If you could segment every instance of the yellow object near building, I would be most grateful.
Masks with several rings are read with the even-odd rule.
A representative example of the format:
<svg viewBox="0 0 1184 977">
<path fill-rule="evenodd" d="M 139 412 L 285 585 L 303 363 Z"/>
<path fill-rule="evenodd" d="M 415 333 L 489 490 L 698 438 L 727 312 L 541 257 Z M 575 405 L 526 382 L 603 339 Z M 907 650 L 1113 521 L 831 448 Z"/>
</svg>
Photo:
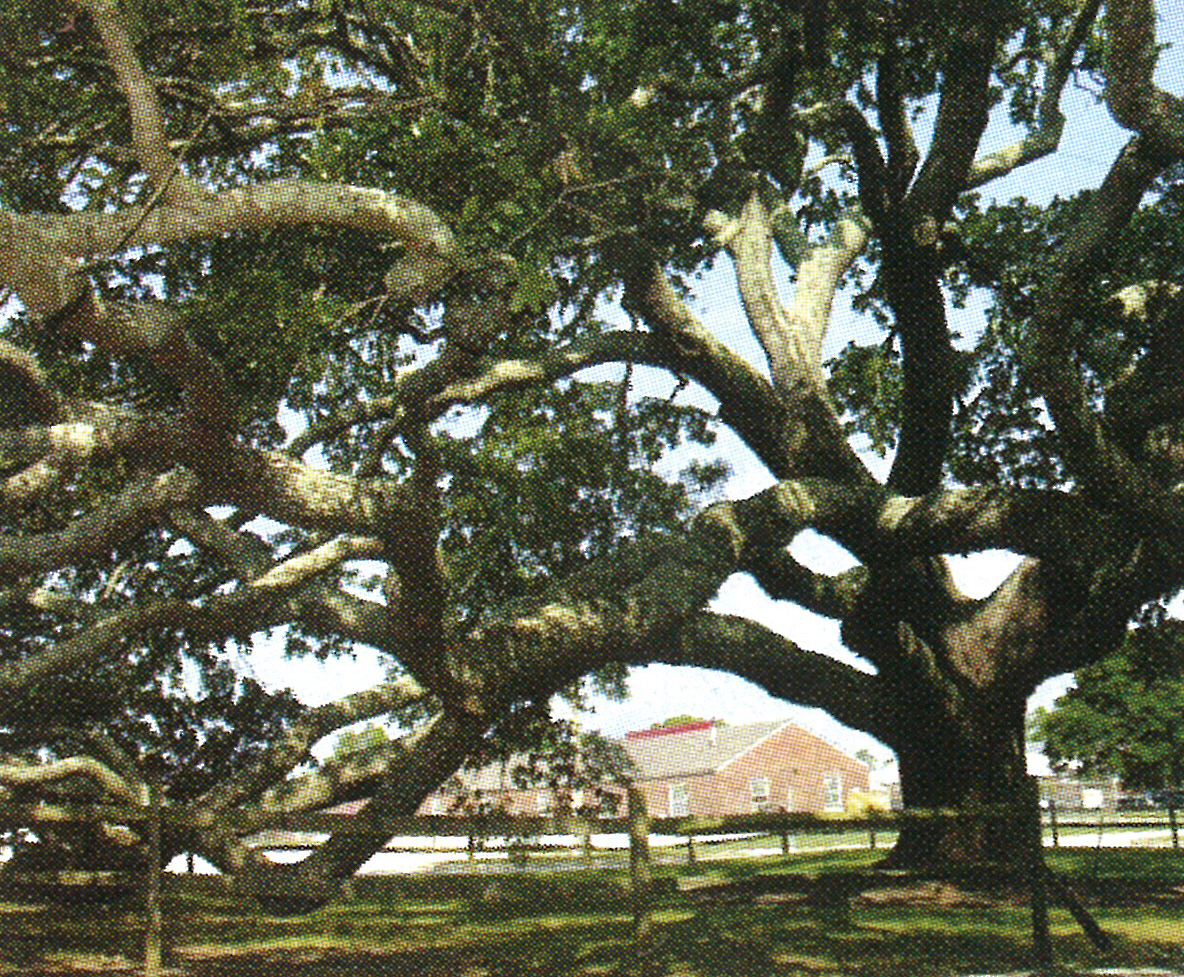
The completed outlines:
<svg viewBox="0 0 1184 977">
<path fill-rule="evenodd" d="M 848 815 L 857 816 L 864 816 L 871 812 L 886 812 L 890 810 L 890 797 L 887 791 L 870 791 L 851 790 L 848 795 L 846 810 Z"/>
</svg>

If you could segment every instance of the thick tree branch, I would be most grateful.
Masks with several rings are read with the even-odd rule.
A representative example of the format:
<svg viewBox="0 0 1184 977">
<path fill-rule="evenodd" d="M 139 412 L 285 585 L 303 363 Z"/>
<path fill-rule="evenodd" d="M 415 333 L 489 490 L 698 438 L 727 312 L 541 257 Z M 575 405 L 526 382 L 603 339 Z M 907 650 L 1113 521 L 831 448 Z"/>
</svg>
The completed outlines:
<svg viewBox="0 0 1184 977">
<path fill-rule="evenodd" d="M 77 259 L 109 254 L 117 247 L 136 247 L 208 238 L 235 231 L 259 231 L 276 227 L 315 224 L 345 227 L 394 238 L 404 243 L 407 252 L 387 273 L 387 286 L 393 294 L 424 302 L 452 275 L 459 249 L 451 230 L 431 209 L 409 198 L 371 188 L 297 180 L 279 180 L 235 188 L 186 201 L 185 206 L 160 205 L 146 213 L 143 207 L 132 207 L 114 213 L 80 212 L 63 215 L 36 215 L 12 218 L 22 234 L 37 234 L 46 251 Z"/>
<path fill-rule="evenodd" d="M 840 280 L 867 242 L 867 229 L 860 220 L 843 219 L 825 243 L 810 250 L 798 265 L 796 294 L 788 310 L 781 303 L 771 269 L 773 230 L 770 216 L 757 193 L 751 194 L 738 220 L 729 221 L 721 214 L 709 215 L 708 226 L 732 257 L 748 322 L 765 351 L 775 389 L 791 414 L 786 436 L 795 475 L 815 474 L 858 482 L 870 477 L 848 445 L 828 396 L 821 362 L 823 341 L 829 326 L 833 296 Z"/>
<path fill-rule="evenodd" d="M 487 720 L 463 713 L 445 711 L 405 738 L 398 754 L 388 751 L 388 769 L 379 788 L 365 807 L 355 817 L 349 831 L 334 834 L 299 865 L 301 875 L 314 879 L 342 879 L 352 875 L 390 838 L 379 826 L 386 817 L 414 814 L 427 792 L 443 783 L 477 747 L 488 725 Z"/>
<path fill-rule="evenodd" d="M 247 579 L 253 579 L 266 571 L 274 560 L 273 548 L 256 535 L 234 528 L 228 519 L 218 520 L 201 509 L 175 509 L 168 513 L 168 523 L 176 533 L 198 547 L 215 553 L 235 575 Z"/>
<path fill-rule="evenodd" d="M 32 425 L 52 423 L 59 419 L 62 407 L 60 394 L 53 386 L 33 355 L 0 337 L 0 432 Z M 9 463 L 5 453 L 3 464 Z"/>
<path fill-rule="evenodd" d="M 178 384 L 184 394 L 190 418 L 193 422 L 212 429 L 230 430 L 237 426 L 235 403 L 220 365 L 193 340 L 183 326 L 180 315 L 174 309 L 161 303 L 126 304 L 103 301 L 97 292 L 91 291 L 89 297 L 73 304 L 66 314 L 57 314 L 56 321 L 62 332 L 92 342 L 115 358 L 141 354 Z"/>
<path fill-rule="evenodd" d="M 793 602 L 817 614 L 841 620 L 854 611 L 869 572 L 863 567 L 857 567 L 834 576 L 813 572 L 795 560 L 786 549 L 752 547 L 745 555 L 741 569 L 751 575 L 768 595 L 775 599 Z"/>
<path fill-rule="evenodd" d="M 950 48 L 943 67 L 941 94 L 930 150 L 905 200 L 877 223 L 884 254 L 881 276 L 901 342 L 903 382 L 899 444 L 888 484 L 909 496 L 926 492 L 939 485 L 950 436 L 954 390 L 953 352 L 945 316 L 945 302 L 939 286 L 938 235 L 959 194 L 964 191 L 974 155 L 988 120 L 990 75 L 996 46 L 995 34 L 984 21 L 959 26 L 961 40 Z"/>
<path fill-rule="evenodd" d="M 1167 153 L 1177 158 L 1184 156 L 1184 99 L 1157 87 L 1152 80 L 1159 53 L 1155 26 L 1156 14 L 1153 0 L 1107 0 L 1104 21 L 1108 41 L 1104 67 L 1106 78 L 1105 98 L 1113 118 L 1121 125 L 1140 134 L 1147 145 L 1158 153 Z"/>
<path fill-rule="evenodd" d="M 1166 164 L 1163 158 L 1148 152 L 1138 136 L 1123 148 L 1100 188 L 1094 194 L 1054 259 L 1053 268 L 1037 298 L 1033 325 L 1035 337 L 1025 364 L 1037 388 L 1044 394 L 1068 466 L 1092 494 L 1105 499 L 1142 497 L 1148 499 L 1156 495 L 1156 488 L 1131 461 L 1129 456 L 1109 437 L 1090 404 L 1085 385 L 1071 356 L 1070 332 L 1074 311 L 1087 278 L 1097 265 L 1104 250 L 1129 221 L 1150 185 Z"/>
<path fill-rule="evenodd" d="M 905 196 L 920 159 L 908 118 L 900 78 L 900 55 L 894 40 L 887 39 L 888 50 L 877 62 L 876 82 L 877 88 L 877 109 L 882 133 L 888 149 L 886 169 L 889 203 L 896 203 Z"/>
<path fill-rule="evenodd" d="M 164 512 L 192 501 L 198 489 L 198 480 L 192 473 L 178 469 L 165 474 L 145 473 L 133 478 L 121 492 L 102 506 L 72 522 L 61 531 L 18 537 L 0 537 L 0 579 L 31 573 L 55 570 L 67 565 L 83 563 L 107 552 L 115 545 L 131 538 L 157 522 Z"/>
<path fill-rule="evenodd" d="M 38 763 L 0 762 L 0 785 L 19 787 L 37 786 L 75 778 L 86 778 L 116 799 L 138 806 L 147 803 L 147 798 L 144 792 L 135 788 L 110 768 L 91 757 L 77 756 L 58 760 Z"/>
<path fill-rule="evenodd" d="M 996 34 L 1002 23 L 989 25 L 985 17 L 979 22 L 958 26 L 963 41 L 952 46 L 944 61 L 940 99 L 930 148 L 907 198 L 911 224 L 932 220 L 939 227 L 943 224 L 959 194 L 965 191 L 974 156 L 988 121 L 990 103 L 989 90 L 996 45 Z"/>
<path fill-rule="evenodd" d="M 163 118 L 154 88 L 147 76 L 132 44 L 117 0 L 75 0 L 76 5 L 89 13 L 107 51 L 111 66 L 124 92 L 130 113 L 132 137 L 140 162 L 163 201 L 175 204 L 202 193 L 200 188 L 179 170 L 179 161 L 169 150 Z"/>
<path fill-rule="evenodd" d="M 887 716 L 877 678 L 823 655 L 804 650 L 791 641 L 763 626 L 745 618 L 703 612 L 690 619 L 668 640 L 660 644 L 656 654 L 647 655 L 646 660 L 726 671 L 751 681 L 778 698 L 801 705 L 822 708 L 841 722 L 883 738 Z"/>
<path fill-rule="evenodd" d="M 900 342 L 902 366 L 901 415 L 897 450 L 888 484 L 895 490 L 907 495 L 921 495 L 939 485 L 949 444 L 954 402 L 954 353 L 949 335 L 944 298 L 939 283 L 936 228 L 933 237 L 917 238 L 916 231 L 894 220 L 892 229 L 883 236 L 884 257 L 880 275 L 893 312 Z"/>
<path fill-rule="evenodd" d="M 198 807 L 214 810 L 221 810 L 256 799 L 264 790 L 277 786 L 276 797 L 283 795 L 284 789 L 281 784 L 290 771 L 307 757 L 309 749 L 317 742 L 334 731 L 350 724 L 390 713 L 411 704 L 425 700 L 428 694 L 414 679 L 407 678 L 397 681 L 383 683 L 373 688 L 309 710 L 291 725 L 281 738 L 271 743 L 262 757 L 248 769 L 225 780 L 194 803 Z"/>
</svg>

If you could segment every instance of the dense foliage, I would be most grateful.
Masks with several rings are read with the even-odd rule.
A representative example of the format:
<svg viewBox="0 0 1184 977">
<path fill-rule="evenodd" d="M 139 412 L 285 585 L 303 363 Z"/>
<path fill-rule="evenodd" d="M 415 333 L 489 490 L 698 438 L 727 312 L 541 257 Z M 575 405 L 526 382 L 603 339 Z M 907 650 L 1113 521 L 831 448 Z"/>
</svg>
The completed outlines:
<svg viewBox="0 0 1184 977">
<path fill-rule="evenodd" d="M 1071 767 L 1084 776 L 1119 776 L 1128 790 L 1180 787 L 1184 774 L 1184 740 L 1179 721 L 1184 705 L 1184 631 L 1178 621 L 1168 620 L 1135 628 L 1114 654 L 1076 673 L 1076 685 L 1057 700 L 1054 708 L 1040 715 L 1037 732 L 1054 767 Z"/>
</svg>

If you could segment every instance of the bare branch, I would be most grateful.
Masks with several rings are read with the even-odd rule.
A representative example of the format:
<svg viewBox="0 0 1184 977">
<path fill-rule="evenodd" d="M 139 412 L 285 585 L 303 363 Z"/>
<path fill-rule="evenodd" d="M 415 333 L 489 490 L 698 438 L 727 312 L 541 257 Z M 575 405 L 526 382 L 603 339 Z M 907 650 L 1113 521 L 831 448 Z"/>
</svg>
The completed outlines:
<svg viewBox="0 0 1184 977">
<path fill-rule="evenodd" d="M 888 704 L 875 676 L 857 670 L 830 657 L 805 650 L 781 635 L 753 621 L 740 617 L 703 612 L 689 619 L 670 639 L 646 656 L 646 660 L 724 670 L 751 681 L 778 698 L 801 705 L 822 708 L 841 722 L 884 738 L 889 727 Z"/>
<path fill-rule="evenodd" d="M 339 537 L 298 555 L 282 561 L 264 573 L 249 581 L 248 587 L 269 590 L 291 590 L 311 578 L 352 559 L 382 558 L 385 554 L 383 541 L 368 537 Z"/>
<path fill-rule="evenodd" d="M 414 200 L 372 188 L 297 180 L 281 180 L 239 187 L 187 201 L 185 206 L 159 205 L 145 216 L 143 208 L 133 207 L 114 213 L 79 212 L 63 215 L 4 216 L 19 226 L 20 234 L 37 234 L 43 253 L 79 258 L 110 254 L 117 245 L 135 247 L 213 237 L 233 231 L 258 231 L 280 226 L 316 224 L 349 227 L 362 231 L 391 237 L 403 242 L 407 252 L 387 273 L 387 286 L 393 294 L 421 301 L 432 295 L 453 273 L 458 246 L 450 229 L 432 210 Z M 60 300 L 55 309 L 67 304 Z"/>
<path fill-rule="evenodd" d="M 461 712 L 441 712 L 386 752 L 387 769 L 371 800 L 354 818 L 349 831 L 334 834 L 298 865 L 299 875 L 316 880 L 335 880 L 351 876 L 388 841 L 388 835 L 380 828 L 384 818 L 414 814 L 426 794 L 449 778 L 477 746 L 488 725 L 487 720 Z"/>
<path fill-rule="evenodd" d="M 867 568 L 856 567 L 843 573 L 832 576 L 811 571 L 794 559 L 786 549 L 763 549 L 755 546 L 746 553 L 740 569 L 750 574 L 770 597 L 795 603 L 817 614 L 841 620 L 853 612 L 867 578 Z"/>
<path fill-rule="evenodd" d="M 68 742 L 80 746 L 99 761 L 105 764 L 127 783 L 141 800 L 132 801 L 136 804 L 147 803 L 147 796 L 145 783 L 132 758 L 113 740 L 99 729 L 57 725 L 39 726 L 23 726 L 0 736 L 0 740 L 6 744 L 39 745 L 56 742 Z"/>
<path fill-rule="evenodd" d="M 1101 6 L 1101 0 L 1084 0 L 1077 12 L 1067 35 L 1051 59 L 1046 59 L 1042 93 L 1037 108 L 1037 126 L 1022 139 L 1007 147 L 976 160 L 971 168 L 967 189 L 979 187 L 1020 167 L 1055 152 L 1059 144 L 1065 121 L 1059 106 L 1060 95 L 1071 73 L 1075 55 L 1087 38 Z"/>
<path fill-rule="evenodd" d="M 773 237 L 772 221 L 758 194 L 751 194 L 738 220 L 730 221 L 717 213 L 708 216 L 708 227 L 732 257 L 747 318 L 766 354 L 775 387 L 799 430 L 787 432 L 796 475 L 815 474 L 861 482 L 870 477 L 847 443 L 829 399 L 821 362 L 823 341 L 829 327 L 832 303 L 839 281 L 866 244 L 867 227 L 859 218 L 842 219 L 824 244 L 811 249 L 798 266 L 796 294 L 788 310 L 780 302 L 770 263 Z"/>
<path fill-rule="evenodd" d="M 168 521 L 173 530 L 197 546 L 215 553 L 238 575 L 251 580 L 264 572 L 273 563 L 273 549 L 256 535 L 233 528 L 229 520 L 219 520 L 200 509 L 176 509 L 168 513 Z"/>
</svg>

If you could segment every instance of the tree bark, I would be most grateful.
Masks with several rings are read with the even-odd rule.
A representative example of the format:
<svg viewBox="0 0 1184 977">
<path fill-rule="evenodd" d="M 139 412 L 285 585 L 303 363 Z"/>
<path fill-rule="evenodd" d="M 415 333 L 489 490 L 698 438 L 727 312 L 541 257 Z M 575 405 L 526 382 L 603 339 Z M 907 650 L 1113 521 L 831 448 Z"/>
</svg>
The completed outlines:
<svg viewBox="0 0 1184 977">
<path fill-rule="evenodd" d="M 1003 702 L 996 694 L 968 694 L 969 704 L 956 719 L 931 719 L 909 724 L 893 744 L 898 756 L 905 810 L 940 811 L 947 815 L 905 821 L 896 845 L 883 864 L 890 867 L 965 866 L 982 863 L 1002 863 L 1019 867 L 1025 858 L 1023 816 L 1018 805 L 1027 788 L 1024 743 L 1024 697 L 1020 695 Z M 1004 813 L 999 807 L 1017 806 L 1015 811 Z"/>
</svg>

